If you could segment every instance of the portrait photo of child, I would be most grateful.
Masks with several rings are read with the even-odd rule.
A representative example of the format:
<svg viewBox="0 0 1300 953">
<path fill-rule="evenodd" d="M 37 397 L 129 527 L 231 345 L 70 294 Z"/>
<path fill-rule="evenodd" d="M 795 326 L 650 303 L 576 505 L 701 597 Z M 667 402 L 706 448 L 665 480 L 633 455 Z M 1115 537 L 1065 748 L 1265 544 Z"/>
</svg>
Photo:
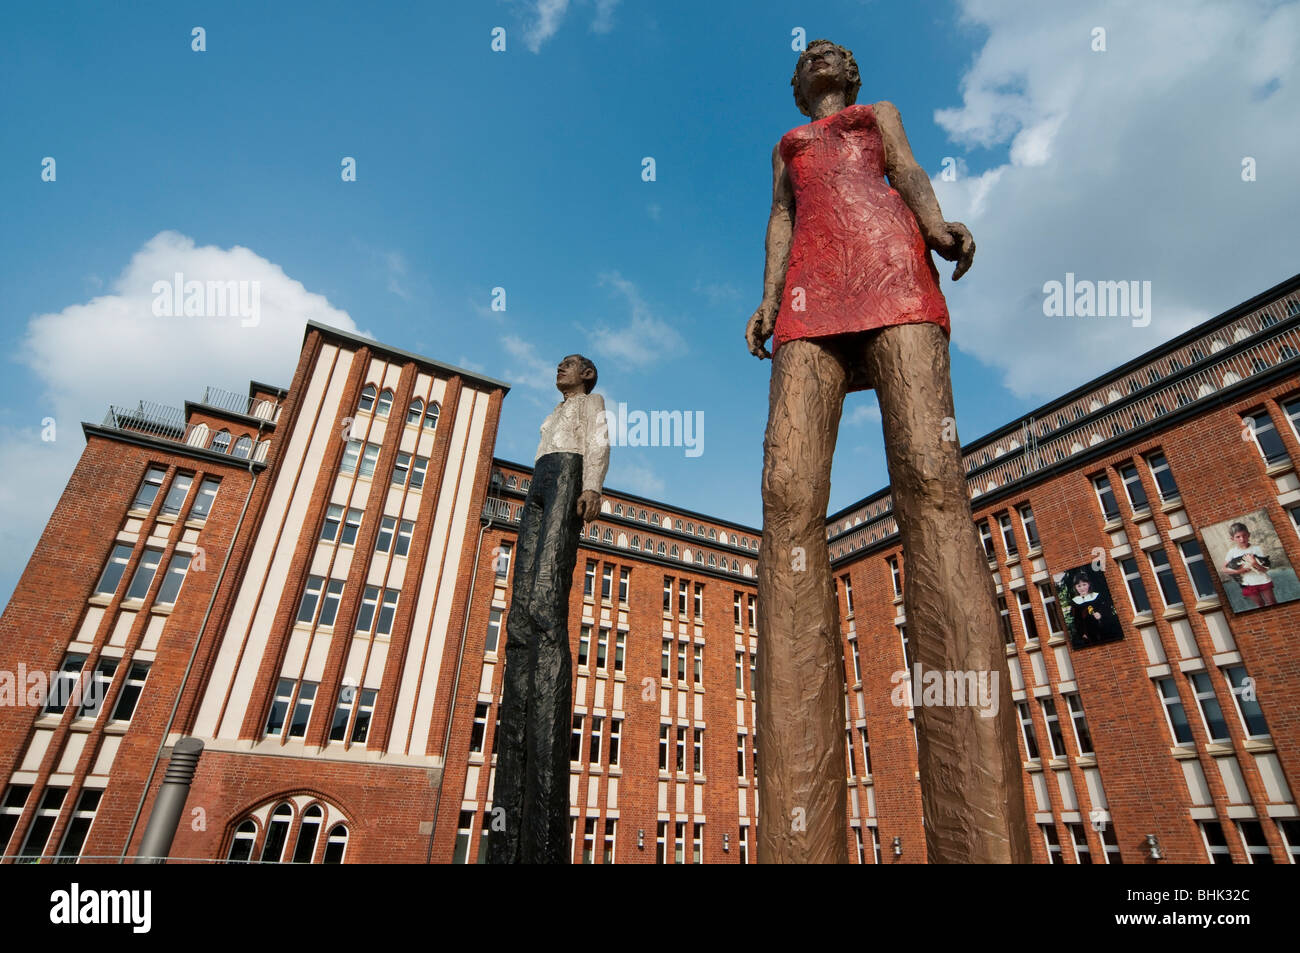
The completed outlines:
<svg viewBox="0 0 1300 953">
<path fill-rule="evenodd" d="M 1072 648 L 1079 649 L 1121 640 L 1124 636 L 1123 628 L 1112 601 L 1104 573 L 1096 570 L 1089 564 L 1068 571 L 1055 578 L 1058 600 L 1070 635 Z"/>
<path fill-rule="evenodd" d="M 1218 572 L 1233 612 L 1240 613 L 1300 599 L 1300 583 L 1265 509 L 1261 509 L 1202 529 L 1206 550 Z"/>
</svg>

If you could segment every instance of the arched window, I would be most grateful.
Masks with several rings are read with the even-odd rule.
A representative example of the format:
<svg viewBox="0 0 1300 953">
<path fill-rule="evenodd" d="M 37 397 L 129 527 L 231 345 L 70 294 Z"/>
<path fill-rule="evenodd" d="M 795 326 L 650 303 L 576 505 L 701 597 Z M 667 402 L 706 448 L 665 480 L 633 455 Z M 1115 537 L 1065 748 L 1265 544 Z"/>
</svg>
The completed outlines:
<svg viewBox="0 0 1300 953">
<path fill-rule="evenodd" d="M 674 521 L 674 527 L 676 531 L 681 532 L 683 527 L 682 520 L 678 519 Z"/>
<path fill-rule="evenodd" d="M 705 561 L 704 553 L 701 551 L 696 551 L 694 560 L 696 564 L 704 565 Z"/>
<path fill-rule="evenodd" d="M 278 863 L 282 861 L 284 848 L 293 816 L 292 807 L 287 803 L 283 803 L 274 810 L 269 823 L 265 841 L 260 858 L 262 862 Z"/>
<path fill-rule="evenodd" d="M 689 534 L 693 534 L 695 530 L 693 523 L 688 522 L 685 528 L 685 532 Z"/>
<path fill-rule="evenodd" d="M 679 554 L 678 547 L 674 544 L 671 548 L 670 554 L 672 558 L 677 558 Z"/>
<path fill-rule="evenodd" d="M 415 398 L 409 405 L 406 421 L 406 425 L 419 425 L 423 415 L 424 407 L 423 399 Z"/>
<path fill-rule="evenodd" d="M 642 508 L 639 515 L 639 519 L 643 522 L 648 521 L 648 512 Z"/>
<path fill-rule="evenodd" d="M 324 864 L 342 864 L 348 839 L 347 827 L 343 824 L 337 824 L 330 830 L 322 862 Z"/>
<path fill-rule="evenodd" d="M 589 531 L 589 537 L 598 539 L 600 534 L 599 528 L 593 524 Z"/>
<path fill-rule="evenodd" d="M 510 489 L 515 489 L 517 485 L 516 476 L 512 475 L 507 478 L 506 483 L 506 487 Z"/>
<path fill-rule="evenodd" d="M 245 435 L 239 438 L 234 445 L 232 455 L 243 459 L 247 459 L 251 453 L 253 444 L 252 440 L 249 436 Z"/>
<path fill-rule="evenodd" d="M 714 540 L 718 539 L 716 529 L 710 528 L 708 532 L 708 537 L 710 540 Z"/>
<path fill-rule="evenodd" d="M 615 515 L 621 516 L 624 515 L 624 512 L 622 504 L 616 504 L 614 511 Z"/>
<path fill-rule="evenodd" d="M 214 435 L 210 447 L 214 451 L 220 453 L 229 453 L 231 437 L 229 431 L 223 428 Z"/>
<path fill-rule="evenodd" d="M 393 395 L 390 390 L 386 389 L 379 394 L 375 407 L 375 416 L 384 417 L 388 416 L 393 400 Z"/>
<path fill-rule="evenodd" d="M 319 804 L 314 804 L 304 812 L 300 825 L 292 860 L 293 863 L 311 863 L 314 857 L 317 840 L 324 817 L 324 814 Z"/>
<path fill-rule="evenodd" d="M 377 391 L 374 385 L 368 384 L 363 388 L 358 405 L 358 410 L 368 412 L 373 409 Z"/>
<path fill-rule="evenodd" d="M 652 514 L 650 520 L 652 525 L 659 526 L 660 524 L 660 518 L 658 514 Z"/>
<path fill-rule="evenodd" d="M 236 830 L 227 859 L 232 862 L 246 863 L 251 858 L 256 839 L 257 829 L 255 822 L 251 819 L 247 819 L 240 824 Z"/>
<path fill-rule="evenodd" d="M 734 572 L 739 572 L 740 568 L 738 562 L 733 559 L 731 563 L 731 570 Z"/>
<path fill-rule="evenodd" d="M 716 555 L 710 554 L 708 558 L 708 565 L 711 567 L 716 567 L 717 562 Z"/>
<path fill-rule="evenodd" d="M 431 402 L 428 407 L 424 415 L 423 426 L 424 429 L 435 430 L 437 425 L 440 413 L 440 405 L 436 402 Z"/>
<path fill-rule="evenodd" d="M 604 541 L 608 543 L 613 543 L 613 533 L 612 529 L 607 528 L 604 533 Z"/>
<path fill-rule="evenodd" d="M 529 478 L 524 478 L 520 484 L 520 489 L 526 492 L 530 489 L 531 481 Z"/>
<path fill-rule="evenodd" d="M 635 550 L 640 550 L 641 547 L 640 542 L 640 536 L 634 535 L 631 540 L 631 548 Z"/>
<path fill-rule="evenodd" d="M 661 556 L 665 555 L 666 547 L 664 542 L 660 541 L 657 547 L 657 554 Z"/>
</svg>

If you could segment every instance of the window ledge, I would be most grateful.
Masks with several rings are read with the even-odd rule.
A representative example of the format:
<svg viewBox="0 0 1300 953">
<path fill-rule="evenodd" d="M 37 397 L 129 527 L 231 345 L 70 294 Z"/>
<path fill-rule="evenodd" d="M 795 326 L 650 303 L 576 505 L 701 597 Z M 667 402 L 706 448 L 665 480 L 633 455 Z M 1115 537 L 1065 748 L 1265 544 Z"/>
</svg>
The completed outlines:
<svg viewBox="0 0 1300 953">
<path fill-rule="evenodd" d="M 1132 518 L 1136 521 L 1149 518 L 1151 515 L 1151 508 L 1149 503 L 1132 508 Z"/>
<path fill-rule="evenodd" d="M 144 509 L 133 507 L 127 511 L 127 517 L 134 518 L 147 518 L 149 513 L 149 509 Z"/>
<path fill-rule="evenodd" d="M 1013 643 L 1006 643 L 1004 646 L 1005 656 L 1012 656 L 1017 654 L 1017 646 Z"/>
<path fill-rule="evenodd" d="M 1067 641 L 1066 637 L 1062 634 L 1055 634 L 1050 636 L 1047 642 L 1048 646 L 1055 646 L 1065 644 Z"/>
<path fill-rule="evenodd" d="M 206 526 L 207 518 L 193 518 L 191 519 L 187 519 L 183 525 L 188 529 L 201 529 Z"/>
<path fill-rule="evenodd" d="M 1043 765 L 1040 758 L 1028 760 L 1023 762 L 1024 771 L 1032 773 L 1039 773 L 1043 771 Z"/>
<path fill-rule="evenodd" d="M 1162 617 L 1167 620 L 1182 618 L 1188 614 L 1184 603 L 1180 603 L 1175 605 L 1167 607 L 1162 613 Z"/>
<path fill-rule="evenodd" d="M 1197 601 L 1194 607 L 1197 612 L 1204 612 L 1219 608 L 1221 607 L 1221 602 L 1217 597 L 1202 599 Z"/>
<path fill-rule="evenodd" d="M 110 721 L 103 726 L 103 734 L 120 735 L 125 735 L 129 729 L 130 725 L 130 721 Z"/>
<path fill-rule="evenodd" d="M 1153 621 L 1153 613 L 1149 610 L 1137 613 L 1133 617 L 1132 622 L 1135 626 L 1140 625 L 1147 624 Z"/>
<path fill-rule="evenodd" d="M 1183 502 L 1180 496 L 1162 501 L 1160 509 L 1163 513 L 1167 513 L 1183 508 Z"/>
<path fill-rule="evenodd" d="M 1252 753 L 1268 753 L 1276 750 L 1270 734 L 1260 736 L 1244 738 L 1243 745 L 1246 750 Z"/>
<path fill-rule="evenodd" d="M 1024 647 L 1027 649 L 1040 649 L 1040 640 L 1036 638 L 1025 640 Z"/>
<path fill-rule="evenodd" d="M 1235 750 L 1233 746 L 1230 742 L 1218 742 L 1210 741 L 1205 745 L 1205 750 L 1208 755 L 1215 756 L 1234 754 Z"/>
<path fill-rule="evenodd" d="M 1098 763 L 1094 752 L 1086 754 L 1080 754 L 1075 757 L 1075 763 L 1080 766 L 1094 766 Z"/>
<path fill-rule="evenodd" d="M 1123 522 L 1121 518 L 1117 516 L 1106 520 L 1102 528 L 1106 532 L 1114 532 L 1123 528 Z"/>
<path fill-rule="evenodd" d="M 1015 554 L 1008 557 L 1006 561 L 1005 560 L 1005 565 L 1009 567 L 1019 564 L 1021 560 L 1019 555 Z"/>
<path fill-rule="evenodd" d="M 34 723 L 35 727 L 40 728 L 50 728 L 57 727 L 62 723 L 63 713 L 46 713 L 42 707 L 42 713 L 38 715 Z"/>
<path fill-rule="evenodd" d="M 1069 768 L 1069 762 L 1067 757 L 1054 757 L 1048 762 L 1048 767 L 1055 771 L 1066 770 Z"/>
<path fill-rule="evenodd" d="M 112 600 L 112 595 L 95 594 L 88 598 L 88 604 L 96 606 L 106 606 L 110 604 Z"/>
<path fill-rule="evenodd" d="M 156 518 L 156 522 L 169 525 L 174 524 L 177 520 L 177 514 L 170 514 L 160 513 Z"/>
<path fill-rule="evenodd" d="M 169 604 L 156 604 L 150 608 L 150 614 L 163 615 L 170 615 L 174 609 L 174 603 Z"/>
<path fill-rule="evenodd" d="M 137 598 L 132 599 L 124 599 L 119 608 L 123 610 L 139 610 L 143 605 L 143 599 Z"/>
<path fill-rule="evenodd" d="M 1289 459 L 1270 465 L 1266 466 L 1265 472 L 1268 476 L 1273 477 L 1281 475 L 1294 470 L 1294 465 Z"/>
<path fill-rule="evenodd" d="M 892 605 L 897 605 L 903 602 L 904 598 L 902 594 L 896 594 L 892 600 Z"/>
</svg>

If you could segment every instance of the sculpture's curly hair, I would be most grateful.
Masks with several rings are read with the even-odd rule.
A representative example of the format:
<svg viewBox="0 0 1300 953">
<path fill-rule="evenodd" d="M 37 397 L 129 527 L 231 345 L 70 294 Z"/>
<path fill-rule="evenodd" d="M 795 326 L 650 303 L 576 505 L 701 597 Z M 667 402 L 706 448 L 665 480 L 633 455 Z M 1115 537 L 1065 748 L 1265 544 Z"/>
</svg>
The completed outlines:
<svg viewBox="0 0 1300 953">
<path fill-rule="evenodd" d="M 791 81 L 796 106 L 802 114 L 811 117 L 810 106 L 802 96 L 798 81 L 799 71 L 805 59 L 815 47 L 829 46 L 837 50 L 844 56 L 847 65 L 848 79 L 845 99 L 847 107 L 856 103 L 858 93 L 862 85 L 858 66 L 852 52 L 846 48 L 826 39 L 817 39 L 808 44 L 799 57 Z"/>
</svg>

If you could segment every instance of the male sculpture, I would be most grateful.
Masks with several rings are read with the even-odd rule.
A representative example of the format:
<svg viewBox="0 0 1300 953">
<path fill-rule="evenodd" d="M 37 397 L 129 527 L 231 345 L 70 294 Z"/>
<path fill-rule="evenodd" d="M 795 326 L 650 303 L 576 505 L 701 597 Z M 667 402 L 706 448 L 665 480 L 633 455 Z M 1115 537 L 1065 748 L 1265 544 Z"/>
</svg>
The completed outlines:
<svg viewBox="0 0 1300 953">
<path fill-rule="evenodd" d="M 518 534 L 511 604 L 507 620 L 506 664 L 497 743 L 497 762 L 488 858 L 490 863 L 566 863 L 570 861 L 569 812 L 569 757 L 571 705 L 571 660 L 568 630 L 569 596 L 582 526 L 598 516 L 609 456 L 609 443 L 602 396 L 590 393 L 598 378 L 594 363 L 578 354 L 565 357 L 557 367 L 556 384 L 564 399 L 543 422 L 531 483 L 525 499 Z"/>
<path fill-rule="evenodd" d="M 955 431 L 948 354 L 949 316 L 929 250 L 956 264 L 954 281 L 970 268 L 975 245 L 964 224 L 944 221 L 927 175 L 915 161 L 893 104 L 855 105 L 861 78 L 850 50 L 818 39 L 799 56 L 792 82 L 797 107 L 814 121 L 789 131 L 773 151 L 773 199 L 768 226 L 763 300 L 745 329 L 751 353 L 773 359 L 762 485 L 764 524 L 758 581 L 757 740 L 761 744 L 759 862 L 847 862 L 845 716 L 842 646 L 825 533 L 832 458 L 845 392 L 874 387 L 880 404 L 894 504 L 905 557 L 905 610 L 914 663 L 947 673 L 1006 671 L 992 581 L 976 535 Z M 984 718 L 976 707 L 915 707 L 927 853 L 930 862 L 1029 862 L 1021 770 L 1008 679 L 999 678 L 996 715 Z M 763 344 L 773 335 L 772 356 Z"/>
</svg>

